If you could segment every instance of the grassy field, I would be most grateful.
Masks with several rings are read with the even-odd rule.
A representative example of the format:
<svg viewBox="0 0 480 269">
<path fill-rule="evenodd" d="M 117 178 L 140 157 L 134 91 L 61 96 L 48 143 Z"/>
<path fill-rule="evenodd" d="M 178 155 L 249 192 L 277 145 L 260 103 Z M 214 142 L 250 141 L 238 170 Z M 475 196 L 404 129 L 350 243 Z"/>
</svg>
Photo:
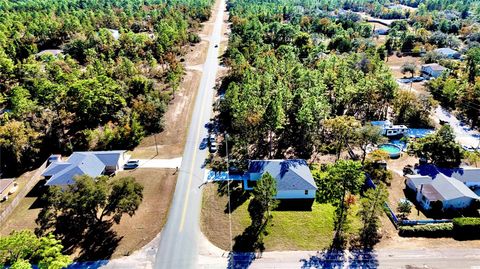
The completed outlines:
<svg viewBox="0 0 480 269">
<path fill-rule="evenodd" d="M 267 251 L 281 250 L 315 250 L 327 248 L 331 243 L 333 236 L 333 217 L 335 208 L 331 205 L 325 204 L 314 203 L 312 207 L 312 211 L 273 211 L 273 218 L 271 225 L 268 229 L 268 234 L 264 240 L 265 246 Z M 223 249 L 229 249 L 230 245 L 229 238 L 229 218 L 226 210 L 228 201 L 226 196 L 220 196 L 217 191 L 218 187 L 215 183 L 206 186 L 204 191 L 201 223 L 203 232 L 212 243 Z M 235 199 L 232 203 L 232 221 L 232 230 L 233 238 L 243 232 L 245 228 L 250 225 L 250 218 L 247 210 L 248 206 L 248 200 L 244 199 L 237 203 Z M 356 214 L 358 207 L 354 207 L 351 211 L 349 218 L 350 224 L 349 233 L 355 233 L 362 226 Z"/>
</svg>

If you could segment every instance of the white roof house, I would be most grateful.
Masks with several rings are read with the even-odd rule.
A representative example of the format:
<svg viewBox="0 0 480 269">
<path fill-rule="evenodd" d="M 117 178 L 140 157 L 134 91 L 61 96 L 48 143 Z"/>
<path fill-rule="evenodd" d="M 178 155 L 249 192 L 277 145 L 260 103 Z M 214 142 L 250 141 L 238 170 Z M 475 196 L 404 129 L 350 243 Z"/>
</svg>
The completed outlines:
<svg viewBox="0 0 480 269">
<path fill-rule="evenodd" d="M 480 198 L 468 187 L 463 183 L 455 178 L 449 177 L 441 173 L 434 176 L 436 177 L 413 175 L 415 176 L 407 176 L 407 186 L 412 189 L 415 188 L 417 201 L 427 210 L 432 208 L 432 202 L 441 202 L 442 209 L 456 209 L 461 210 L 469 207 L 474 201 Z"/>
<path fill-rule="evenodd" d="M 122 168 L 128 157 L 122 149 L 117 151 L 102 151 L 80 152 L 75 152 L 65 161 L 56 161 L 50 164 L 42 174 L 42 175 L 48 179 L 46 183 L 47 186 L 64 186 L 72 184 L 75 182 L 74 177 L 82 175 L 88 175 L 92 177 L 97 177 L 103 174 L 116 172 Z"/>
</svg>

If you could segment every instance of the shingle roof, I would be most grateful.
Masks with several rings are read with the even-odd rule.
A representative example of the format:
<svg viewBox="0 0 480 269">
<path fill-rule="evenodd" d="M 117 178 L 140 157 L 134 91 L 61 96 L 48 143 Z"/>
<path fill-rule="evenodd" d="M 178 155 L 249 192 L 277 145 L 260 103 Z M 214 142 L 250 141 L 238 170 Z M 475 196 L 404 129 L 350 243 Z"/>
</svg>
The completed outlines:
<svg viewBox="0 0 480 269">
<path fill-rule="evenodd" d="M 46 185 L 66 185 L 74 183 L 74 177 L 80 175 L 88 175 L 92 177 L 97 177 L 101 175 L 105 169 L 106 166 L 116 166 L 121 156 L 126 151 L 120 150 L 114 151 L 104 151 L 82 152 L 74 152 L 65 162 L 59 161 L 53 162 L 41 175 L 51 177 L 47 182 Z"/>
<path fill-rule="evenodd" d="M 450 48 L 439 48 L 434 50 L 435 52 L 440 53 L 446 55 L 458 54 L 458 52 L 457 51 Z"/>
<path fill-rule="evenodd" d="M 74 177 L 80 175 L 88 175 L 92 177 L 97 177 L 101 175 L 105 168 L 105 164 L 93 153 L 83 152 L 74 152 L 69 158 L 66 162 L 54 162 L 44 171 L 43 176 L 51 176 L 51 178 L 47 181 L 46 185 L 50 186 L 55 185 L 66 185 L 74 183 Z"/>
<path fill-rule="evenodd" d="M 437 71 L 443 71 L 447 69 L 447 68 L 440 65 L 436 63 L 432 63 L 430 64 L 426 64 L 422 65 L 422 68 L 426 67 L 430 67 L 432 70 Z"/>
<path fill-rule="evenodd" d="M 305 160 L 297 159 L 292 159 L 290 160 L 253 160 L 249 162 L 249 173 L 259 173 L 263 174 L 267 172 L 275 178 L 277 182 L 277 190 L 316 190 L 317 188 L 308 166 Z"/>
<path fill-rule="evenodd" d="M 123 150 L 114 150 L 112 151 L 105 151 L 85 152 L 78 152 L 81 153 L 91 154 L 92 153 L 99 159 L 107 166 L 115 166 L 117 165 L 121 155 L 126 152 Z"/>
</svg>

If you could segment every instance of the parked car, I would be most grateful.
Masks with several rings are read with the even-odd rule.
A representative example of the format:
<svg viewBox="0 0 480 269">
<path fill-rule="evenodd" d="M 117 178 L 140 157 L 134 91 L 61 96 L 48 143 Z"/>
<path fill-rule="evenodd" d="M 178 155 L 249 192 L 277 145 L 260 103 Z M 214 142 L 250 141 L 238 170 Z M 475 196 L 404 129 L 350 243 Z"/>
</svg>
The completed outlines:
<svg viewBox="0 0 480 269">
<path fill-rule="evenodd" d="M 216 43 L 215 48 L 218 48 L 218 44 L 217 45 Z"/>
<path fill-rule="evenodd" d="M 211 142 L 209 148 L 210 153 L 215 153 L 218 149 L 217 143 L 215 142 Z"/>
<path fill-rule="evenodd" d="M 48 166 L 52 163 L 58 161 L 62 160 L 61 159 L 61 155 L 59 154 L 52 154 L 49 158 L 48 156 L 47 163 L 46 165 Z"/>
<path fill-rule="evenodd" d="M 424 80 L 424 78 L 420 76 L 416 76 L 418 77 L 413 77 L 412 80 L 414 82 L 420 82 Z"/>
<path fill-rule="evenodd" d="M 139 160 L 129 160 L 128 162 L 124 164 L 124 169 L 134 169 L 138 167 L 139 165 Z"/>
<path fill-rule="evenodd" d="M 209 143 L 211 144 L 212 143 L 216 143 L 216 135 L 213 133 L 212 132 L 209 136 Z"/>
</svg>

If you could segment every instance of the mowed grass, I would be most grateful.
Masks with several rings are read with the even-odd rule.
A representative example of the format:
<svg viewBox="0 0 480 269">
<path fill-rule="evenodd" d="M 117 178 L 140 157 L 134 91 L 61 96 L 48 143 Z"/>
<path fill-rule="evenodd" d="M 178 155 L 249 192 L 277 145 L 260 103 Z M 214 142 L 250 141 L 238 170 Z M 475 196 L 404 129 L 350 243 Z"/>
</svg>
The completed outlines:
<svg viewBox="0 0 480 269">
<path fill-rule="evenodd" d="M 276 211 L 272 212 L 273 218 L 271 224 L 267 229 L 268 233 L 264 239 L 266 251 L 285 250 L 316 250 L 328 248 L 332 241 L 334 233 L 334 215 L 335 207 L 329 204 L 321 204 L 315 202 L 312 207 L 312 211 Z M 212 243 L 225 250 L 230 249 L 229 234 L 229 218 L 225 211 L 228 201 L 226 196 L 221 196 L 217 194 L 218 184 L 211 184 L 206 186 L 204 191 L 201 224 L 203 232 Z M 246 200 L 237 208 L 232 212 L 232 237 L 239 235 L 251 224 L 248 212 L 248 206 L 249 200 Z M 360 219 L 355 215 L 358 210 L 358 205 L 352 207 L 348 218 L 349 226 L 348 231 L 351 235 L 357 233 L 361 226 Z"/>
</svg>

